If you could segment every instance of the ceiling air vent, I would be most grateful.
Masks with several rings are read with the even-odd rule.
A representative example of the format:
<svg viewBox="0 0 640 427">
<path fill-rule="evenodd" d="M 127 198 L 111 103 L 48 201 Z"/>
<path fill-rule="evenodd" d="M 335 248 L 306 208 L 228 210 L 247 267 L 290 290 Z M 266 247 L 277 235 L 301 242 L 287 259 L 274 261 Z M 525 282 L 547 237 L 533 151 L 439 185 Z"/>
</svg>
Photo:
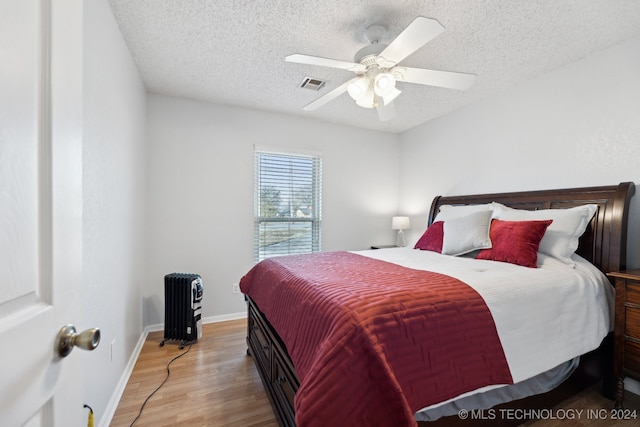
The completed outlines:
<svg viewBox="0 0 640 427">
<path fill-rule="evenodd" d="M 310 77 L 305 77 L 300 85 L 301 88 L 304 88 L 312 90 L 317 91 L 324 87 L 327 82 L 325 81 Z"/>
</svg>

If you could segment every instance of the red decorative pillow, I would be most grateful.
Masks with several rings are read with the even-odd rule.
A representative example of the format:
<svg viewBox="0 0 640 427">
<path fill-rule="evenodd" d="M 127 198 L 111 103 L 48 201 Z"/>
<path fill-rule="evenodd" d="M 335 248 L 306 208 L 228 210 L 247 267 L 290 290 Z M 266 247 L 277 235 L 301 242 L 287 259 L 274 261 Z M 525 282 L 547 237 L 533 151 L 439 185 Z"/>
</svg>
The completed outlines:
<svg viewBox="0 0 640 427">
<path fill-rule="evenodd" d="M 440 253 L 442 252 L 443 241 L 444 233 L 444 221 L 436 221 L 429 226 L 413 248 L 417 249 L 433 251 Z"/>
<path fill-rule="evenodd" d="M 506 262 L 532 268 L 537 268 L 537 255 L 540 242 L 552 220 L 514 221 L 505 221 L 493 219 L 491 224 L 490 233 L 490 237 L 492 244 L 492 248 L 483 250 L 477 255 L 476 259 L 492 260 Z"/>
</svg>

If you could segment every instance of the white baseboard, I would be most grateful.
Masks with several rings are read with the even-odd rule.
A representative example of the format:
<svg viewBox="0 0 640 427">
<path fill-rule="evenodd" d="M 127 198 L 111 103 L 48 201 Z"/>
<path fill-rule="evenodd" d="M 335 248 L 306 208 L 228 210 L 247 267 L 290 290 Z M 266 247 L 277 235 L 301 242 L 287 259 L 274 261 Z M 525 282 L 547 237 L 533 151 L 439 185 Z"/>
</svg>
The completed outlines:
<svg viewBox="0 0 640 427">
<path fill-rule="evenodd" d="M 99 419 L 98 427 L 108 427 L 114 415 L 121 397 L 125 389 L 130 376 L 149 332 L 148 328 L 145 328 L 142 333 L 130 357 L 123 373 L 118 383 L 106 408 L 103 416 Z"/>
<path fill-rule="evenodd" d="M 121 398 L 143 346 L 149 333 L 152 332 L 164 330 L 164 324 L 149 325 L 145 327 L 132 353 L 121 377 L 106 408 L 104 414 L 99 421 L 98 427 L 108 427 L 111 422 Z M 247 317 L 247 312 L 241 312 L 232 314 L 206 317 L 202 319 L 204 324 L 213 323 L 242 319 Z"/>
<path fill-rule="evenodd" d="M 236 313 L 225 315 L 211 316 L 202 318 L 202 323 L 205 324 L 212 323 L 216 323 L 226 321 L 242 319 L 247 317 L 247 312 L 239 312 L 241 313 Z M 151 332 L 160 331 L 164 330 L 164 324 L 154 324 L 146 327 L 144 331 Z"/>
</svg>

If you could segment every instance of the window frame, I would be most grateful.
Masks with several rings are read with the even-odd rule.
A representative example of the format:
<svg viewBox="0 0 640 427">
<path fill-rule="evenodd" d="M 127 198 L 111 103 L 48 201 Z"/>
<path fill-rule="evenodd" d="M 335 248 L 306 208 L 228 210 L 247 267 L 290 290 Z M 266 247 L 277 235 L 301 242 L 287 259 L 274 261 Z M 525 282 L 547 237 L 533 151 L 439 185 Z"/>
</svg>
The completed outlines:
<svg viewBox="0 0 640 427">
<path fill-rule="evenodd" d="M 254 146 L 254 261 L 257 262 L 273 256 L 297 254 L 321 252 L 322 198 L 322 153 L 287 149 L 277 149 L 258 146 Z M 278 173 L 269 161 L 277 159 L 284 163 L 289 162 L 289 166 L 281 169 L 284 177 L 288 171 L 289 186 L 285 185 L 283 180 L 276 182 L 285 192 L 285 207 L 289 203 L 289 214 L 284 216 L 261 216 L 263 192 L 268 186 L 263 183 Z M 292 228 L 311 224 L 311 229 L 304 234 L 309 236 L 309 242 L 301 246 L 289 244 L 294 240 L 290 237 L 276 243 L 281 245 L 278 249 L 270 251 L 264 249 L 275 244 L 265 244 L 267 228 L 274 224 L 284 225 L 289 229 L 284 232 L 292 233 Z M 309 215 L 293 216 L 293 200 L 297 191 L 295 185 L 303 185 L 307 180 L 311 182 L 311 206 Z M 311 160 L 311 173 L 300 180 L 300 174 L 293 174 L 294 166 L 291 162 Z M 268 171 L 271 166 L 271 172 L 265 172 L 265 167 Z M 270 239 L 274 239 L 273 234 Z"/>
</svg>

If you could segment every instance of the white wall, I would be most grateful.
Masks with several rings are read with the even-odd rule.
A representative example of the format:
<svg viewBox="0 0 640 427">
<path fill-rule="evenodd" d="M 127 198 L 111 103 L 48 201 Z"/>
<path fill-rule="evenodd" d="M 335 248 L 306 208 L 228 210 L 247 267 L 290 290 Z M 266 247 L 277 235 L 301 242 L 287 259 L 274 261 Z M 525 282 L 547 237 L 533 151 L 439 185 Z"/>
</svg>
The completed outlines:
<svg viewBox="0 0 640 427">
<path fill-rule="evenodd" d="M 83 215 L 83 264 L 84 268 L 83 317 L 80 328 L 99 327 L 102 335 L 99 347 L 86 357 L 85 402 L 94 408 L 97 424 L 101 418 L 142 332 L 141 294 L 143 263 L 142 255 L 144 240 L 143 229 L 146 141 L 146 92 L 106 0 L 84 2 L 84 71 L 83 186 L 84 190 Z M 110 344 L 115 340 L 111 361 Z"/>
<path fill-rule="evenodd" d="M 430 202 L 437 194 L 448 195 L 606 185 L 614 185 L 623 181 L 631 181 L 640 186 L 640 38 L 635 38 L 576 62 L 504 93 L 433 121 L 405 133 L 401 137 L 401 209 L 412 215 L 413 224 L 421 223 L 425 226 Z M 640 187 L 631 202 L 628 234 L 627 267 L 640 268 Z M 626 379 L 627 389 L 640 394 L 640 383 Z M 422 231 L 413 226 L 411 238 L 416 240 Z"/>
<path fill-rule="evenodd" d="M 421 222 L 424 227 L 432 198 L 438 194 L 447 195 L 606 185 L 614 185 L 623 181 L 633 181 L 640 184 L 640 39 L 636 38 L 600 52 L 501 94 L 432 121 L 401 135 L 401 209 L 412 215 L 415 223 Z M 629 231 L 628 267 L 640 267 L 640 239 L 634 238 L 640 234 L 640 187 L 632 201 Z M 414 226 L 412 238 L 417 239 L 422 230 Z"/>
<path fill-rule="evenodd" d="M 391 243 L 395 240 L 389 224 L 398 207 L 399 153 L 397 135 L 356 129 L 299 118 L 192 101 L 157 95 L 148 95 L 149 169 L 147 263 L 143 293 L 146 325 L 162 323 L 164 316 L 163 275 L 173 272 L 199 273 L 202 277 L 204 288 L 203 317 L 236 315 L 247 310 L 241 294 L 232 294 L 232 286 L 253 266 L 253 146 L 258 145 L 284 149 L 288 147 L 321 152 L 323 157 L 322 246 L 323 251 L 365 249 L 372 244 Z"/>
</svg>

